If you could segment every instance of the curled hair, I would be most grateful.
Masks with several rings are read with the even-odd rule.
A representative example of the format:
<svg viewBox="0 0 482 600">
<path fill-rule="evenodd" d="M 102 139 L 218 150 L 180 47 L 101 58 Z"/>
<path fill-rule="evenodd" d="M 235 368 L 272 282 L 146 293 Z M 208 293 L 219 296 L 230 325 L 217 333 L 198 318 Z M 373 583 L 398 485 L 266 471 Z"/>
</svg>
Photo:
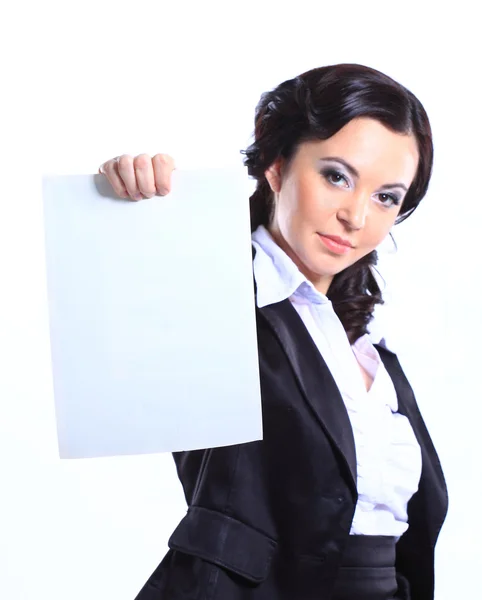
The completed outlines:
<svg viewBox="0 0 482 600">
<path fill-rule="evenodd" d="M 243 152 L 249 175 L 256 179 L 258 185 L 250 199 L 251 227 L 253 232 L 260 224 L 269 227 L 274 213 L 274 196 L 265 177 L 265 171 L 279 158 L 283 158 L 288 166 L 301 142 L 328 139 L 354 118 L 366 117 L 375 119 L 396 133 L 414 135 L 418 144 L 419 161 L 415 177 L 406 195 L 396 222 L 402 222 L 415 210 L 427 191 L 433 166 L 433 149 L 431 129 L 427 114 L 419 100 L 407 89 L 386 75 L 372 68 L 355 64 L 341 64 L 314 69 L 282 83 L 273 90 L 263 94 L 256 108 L 254 142 Z M 334 276 L 327 294 L 352 343 L 367 332 L 376 304 L 383 303 L 382 294 L 373 272 L 378 257 L 375 250 Z"/>
</svg>

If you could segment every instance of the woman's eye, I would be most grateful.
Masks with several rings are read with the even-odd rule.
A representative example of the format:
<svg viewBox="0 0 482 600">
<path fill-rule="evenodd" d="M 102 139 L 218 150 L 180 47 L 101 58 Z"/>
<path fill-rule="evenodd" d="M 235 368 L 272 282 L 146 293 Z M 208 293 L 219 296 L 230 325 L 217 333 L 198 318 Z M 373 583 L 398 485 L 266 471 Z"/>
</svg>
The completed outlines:
<svg viewBox="0 0 482 600">
<path fill-rule="evenodd" d="M 380 201 L 383 205 L 388 206 L 395 206 L 400 204 L 400 199 L 398 196 L 391 194 L 384 193 L 380 193 L 379 196 Z"/>
<path fill-rule="evenodd" d="M 348 185 L 348 182 L 345 176 L 339 172 L 334 170 L 328 170 L 323 172 L 323 176 L 327 179 L 328 182 L 339 187 L 343 187 L 339 184 L 342 183 Z"/>
</svg>

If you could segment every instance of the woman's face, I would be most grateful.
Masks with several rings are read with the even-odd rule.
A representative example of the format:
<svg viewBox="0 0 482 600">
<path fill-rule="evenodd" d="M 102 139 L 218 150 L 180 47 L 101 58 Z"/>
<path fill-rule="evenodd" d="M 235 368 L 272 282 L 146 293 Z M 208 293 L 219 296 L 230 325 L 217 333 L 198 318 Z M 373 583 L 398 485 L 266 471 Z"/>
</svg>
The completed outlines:
<svg viewBox="0 0 482 600">
<path fill-rule="evenodd" d="M 369 118 L 359 118 L 351 121 L 328 140 L 302 142 L 288 167 L 279 159 L 266 172 L 266 177 L 275 195 L 275 214 L 269 230 L 276 241 L 320 292 L 326 293 L 334 276 L 376 248 L 388 234 L 400 211 L 402 203 L 416 173 L 419 157 L 415 136 L 395 133 L 377 121 Z"/>
</svg>

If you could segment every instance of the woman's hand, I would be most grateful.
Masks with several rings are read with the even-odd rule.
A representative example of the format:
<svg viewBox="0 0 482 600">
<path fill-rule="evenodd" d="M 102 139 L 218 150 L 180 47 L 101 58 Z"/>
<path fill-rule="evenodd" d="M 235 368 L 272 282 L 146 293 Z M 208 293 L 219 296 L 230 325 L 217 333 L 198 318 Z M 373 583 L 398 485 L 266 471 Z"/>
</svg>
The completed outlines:
<svg viewBox="0 0 482 600">
<path fill-rule="evenodd" d="M 117 195 L 122 198 L 127 198 L 134 201 L 152 197 L 156 195 L 164 196 L 171 191 L 171 178 L 172 172 L 175 168 L 173 158 L 166 154 L 157 154 L 152 158 L 146 154 L 142 154 L 135 157 L 124 155 L 120 156 L 103 163 L 99 169 L 99 173 L 105 175 Z"/>
</svg>

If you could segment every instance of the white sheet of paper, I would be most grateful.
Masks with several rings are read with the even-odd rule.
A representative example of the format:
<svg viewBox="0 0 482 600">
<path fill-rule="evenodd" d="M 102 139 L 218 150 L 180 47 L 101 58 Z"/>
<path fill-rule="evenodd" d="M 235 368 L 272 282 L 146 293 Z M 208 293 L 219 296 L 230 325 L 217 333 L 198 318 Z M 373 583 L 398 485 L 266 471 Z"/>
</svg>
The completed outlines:
<svg viewBox="0 0 482 600">
<path fill-rule="evenodd" d="M 262 427 L 248 203 L 249 181 L 243 171 L 235 169 L 175 172 L 172 194 L 136 202 L 115 198 L 107 181 L 100 175 L 44 177 L 43 185 L 48 294 L 54 389 L 60 458 L 77 458 L 187 450 L 242 443 L 262 439 Z"/>
</svg>

